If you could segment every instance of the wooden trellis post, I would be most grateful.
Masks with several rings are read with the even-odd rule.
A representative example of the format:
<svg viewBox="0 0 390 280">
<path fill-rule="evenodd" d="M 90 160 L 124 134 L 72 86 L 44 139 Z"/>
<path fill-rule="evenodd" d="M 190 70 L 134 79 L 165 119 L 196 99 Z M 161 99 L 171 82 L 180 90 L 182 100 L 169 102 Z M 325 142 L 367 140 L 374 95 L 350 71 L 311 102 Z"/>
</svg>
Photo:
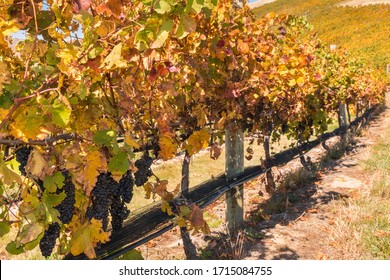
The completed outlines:
<svg viewBox="0 0 390 280">
<path fill-rule="evenodd" d="M 347 109 L 346 104 L 343 103 L 339 105 L 339 125 L 342 129 L 346 128 L 348 124 L 347 115 Z"/>
<path fill-rule="evenodd" d="M 390 107 L 390 91 L 387 91 L 385 94 L 385 105 L 388 107 Z"/>
<path fill-rule="evenodd" d="M 231 121 L 228 126 L 225 133 L 225 144 L 226 148 L 225 169 L 228 180 L 234 179 L 237 174 L 244 171 L 244 136 L 241 125 L 235 121 Z M 235 232 L 239 227 L 243 225 L 244 220 L 243 213 L 243 197 L 244 193 L 243 186 L 241 185 L 229 191 L 226 195 L 226 220 L 228 231 L 231 233 Z"/>
<path fill-rule="evenodd" d="M 186 228 L 187 227 L 181 227 L 180 230 L 181 235 L 186 258 L 190 260 L 194 260 L 197 259 L 197 253 L 196 248 L 192 241 L 189 233 Z M 188 194 L 189 190 L 189 176 L 190 158 L 191 158 L 188 152 L 189 151 L 186 151 L 182 165 L 182 170 L 181 191 L 182 194 L 185 198 Z"/>
</svg>

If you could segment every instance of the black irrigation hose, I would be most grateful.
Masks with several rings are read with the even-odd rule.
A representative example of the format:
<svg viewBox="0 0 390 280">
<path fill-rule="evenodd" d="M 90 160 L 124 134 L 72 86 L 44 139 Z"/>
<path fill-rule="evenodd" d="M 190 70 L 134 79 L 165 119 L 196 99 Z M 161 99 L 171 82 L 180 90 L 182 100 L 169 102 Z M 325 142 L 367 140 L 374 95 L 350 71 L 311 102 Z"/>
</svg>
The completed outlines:
<svg viewBox="0 0 390 280">
<path fill-rule="evenodd" d="M 114 259 L 155 238 L 175 227 L 175 224 L 171 221 L 172 217 L 161 211 L 159 204 L 156 204 L 153 208 L 136 216 L 130 221 L 120 230 L 112 235 L 110 242 L 101 245 L 100 249 L 96 250 L 98 258 L 106 260 Z M 214 202 L 231 189 L 252 180 L 266 171 L 259 166 L 253 166 L 247 168 L 235 178 L 228 181 L 224 174 L 220 175 L 212 180 L 207 181 L 193 188 L 186 198 L 191 202 L 196 203 L 200 208 L 204 208 Z M 297 156 L 302 152 L 306 152 L 326 140 L 334 136 L 343 134 L 348 130 L 339 128 L 331 132 L 325 133 L 319 138 L 301 145 L 279 153 L 275 155 L 272 162 L 272 166 L 286 164 Z M 366 123 L 369 116 L 378 109 L 378 105 L 369 109 L 361 116 L 352 121 L 348 128 L 358 127 L 361 123 Z M 74 256 L 68 255 L 65 259 L 86 259 L 85 255 Z M 152 232 L 168 222 L 169 224 L 154 232 Z"/>
<path fill-rule="evenodd" d="M 161 235 L 170 230 L 176 226 L 174 223 L 170 223 L 170 224 L 166 226 L 154 233 L 142 239 L 123 248 L 105 257 L 101 258 L 101 260 L 113 260 L 118 257 L 136 248 L 141 245 L 142 245 L 151 240 Z"/>
</svg>

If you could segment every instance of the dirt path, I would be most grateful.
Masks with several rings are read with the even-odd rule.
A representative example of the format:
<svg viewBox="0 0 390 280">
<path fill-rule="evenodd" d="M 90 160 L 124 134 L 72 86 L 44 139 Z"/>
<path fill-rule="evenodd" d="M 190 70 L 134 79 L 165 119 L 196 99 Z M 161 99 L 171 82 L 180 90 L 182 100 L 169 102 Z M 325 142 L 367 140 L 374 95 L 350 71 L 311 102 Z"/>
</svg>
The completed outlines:
<svg viewBox="0 0 390 280">
<path fill-rule="evenodd" d="M 340 200 L 360 195 L 369 189 L 371 182 L 371 175 L 365 171 L 360 163 L 366 158 L 371 145 L 382 137 L 383 128 L 390 126 L 390 112 L 388 108 L 380 117 L 373 121 L 361 137 L 355 138 L 356 141 L 352 151 L 346 154 L 325 172 L 317 182 L 301 190 L 301 200 L 281 215 L 273 215 L 268 223 L 261 223 L 255 227 L 263 233 L 263 238 L 248 248 L 244 253 L 246 259 L 353 259 L 345 249 L 340 247 L 333 237 L 337 215 L 337 207 L 341 207 Z"/>
</svg>

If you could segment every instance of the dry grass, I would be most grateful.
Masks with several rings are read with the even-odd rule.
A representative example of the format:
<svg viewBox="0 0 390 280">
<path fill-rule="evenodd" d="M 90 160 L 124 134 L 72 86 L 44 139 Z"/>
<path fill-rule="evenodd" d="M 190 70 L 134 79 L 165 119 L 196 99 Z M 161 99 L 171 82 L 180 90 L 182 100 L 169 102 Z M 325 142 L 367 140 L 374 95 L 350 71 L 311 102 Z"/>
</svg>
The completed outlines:
<svg viewBox="0 0 390 280">
<path fill-rule="evenodd" d="M 334 231 L 334 242 L 343 249 L 343 254 L 342 258 L 351 259 L 390 259 L 390 159 L 390 127 L 385 131 L 383 140 L 372 148 L 368 159 L 363 163 L 367 172 L 371 172 L 371 183 L 366 190 L 361 190 L 358 197 L 352 198 L 345 202 L 345 205 L 337 204 L 336 212 L 338 216 L 336 220 L 336 225 Z"/>
</svg>

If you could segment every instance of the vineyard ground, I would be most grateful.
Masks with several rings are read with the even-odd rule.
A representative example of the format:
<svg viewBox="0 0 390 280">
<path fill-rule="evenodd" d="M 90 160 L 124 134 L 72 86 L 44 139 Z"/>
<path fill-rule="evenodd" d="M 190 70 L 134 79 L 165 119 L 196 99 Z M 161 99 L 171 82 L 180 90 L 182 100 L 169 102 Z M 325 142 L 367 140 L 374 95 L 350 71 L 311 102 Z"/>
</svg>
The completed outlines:
<svg viewBox="0 0 390 280">
<path fill-rule="evenodd" d="M 333 148 L 327 154 L 321 145 L 307 153 L 314 162 L 319 162 L 320 168 L 315 172 L 302 171 L 298 159 L 276 170 L 277 176 L 286 178 L 287 196 L 280 193 L 272 198 L 266 197 L 261 178 L 248 184 L 245 189 L 245 228 L 236 236 L 230 237 L 226 233 L 223 221 L 225 211 L 223 198 L 216 202 L 206 209 L 206 216 L 213 232 L 208 236 L 196 235 L 193 240 L 199 250 L 201 257 L 207 259 L 363 259 L 390 258 L 390 208 L 387 202 L 390 197 L 374 196 L 372 191 L 381 173 L 376 167 L 374 172 L 367 165 L 374 149 L 384 141 L 388 141 L 383 144 L 389 150 L 390 128 L 390 110 L 387 109 L 353 140 L 346 148 L 341 150 L 337 136 L 326 143 Z M 138 248 L 145 259 L 185 259 L 179 232 L 176 228 Z M 385 254 L 375 255 L 379 247 Z M 379 205 L 383 206 L 380 213 L 374 209 Z M 389 195 L 389 190 L 380 192 Z M 369 231 L 368 238 L 364 231 Z M 385 180 L 385 188 L 389 187 Z M 259 196 L 260 191 L 264 196 Z M 378 222 L 378 217 L 383 219 Z"/>
</svg>

